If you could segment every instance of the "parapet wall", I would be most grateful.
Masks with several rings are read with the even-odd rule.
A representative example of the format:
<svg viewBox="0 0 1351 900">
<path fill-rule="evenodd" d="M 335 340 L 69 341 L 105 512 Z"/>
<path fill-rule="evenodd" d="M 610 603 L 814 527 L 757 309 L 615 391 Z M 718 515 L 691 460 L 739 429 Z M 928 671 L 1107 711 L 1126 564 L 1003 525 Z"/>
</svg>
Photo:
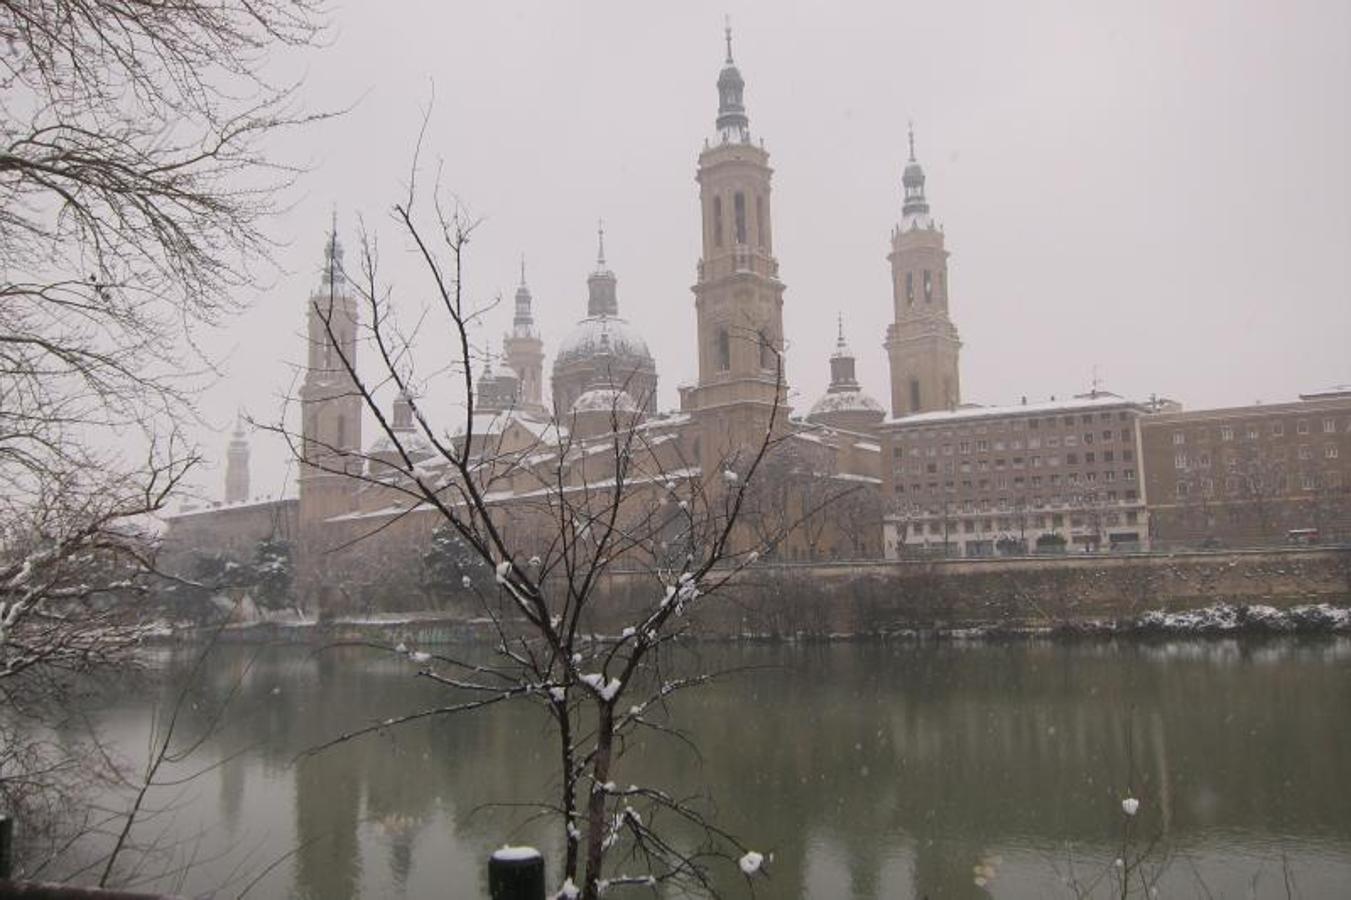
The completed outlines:
<svg viewBox="0 0 1351 900">
<path fill-rule="evenodd" d="M 1176 612 L 1222 603 L 1242 606 L 1262 604 L 1280 609 L 1314 603 L 1351 606 L 1351 547 L 1253 551 L 983 560 L 954 560 L 757 566 L 740 574 L 723 592 L 697 604 L 697 630 L 712 635 L 860 635 L 919 629 L 948 629 L 981 626 L 1020 628 L 1076 627 L 1125 620 L 1153 610 Z M 623 613 L 656 603 L 662 594 L 650 576 L 618 572 L 607 577 L 592 626 L 606 632 L 632 617 Z"/>
</svg>

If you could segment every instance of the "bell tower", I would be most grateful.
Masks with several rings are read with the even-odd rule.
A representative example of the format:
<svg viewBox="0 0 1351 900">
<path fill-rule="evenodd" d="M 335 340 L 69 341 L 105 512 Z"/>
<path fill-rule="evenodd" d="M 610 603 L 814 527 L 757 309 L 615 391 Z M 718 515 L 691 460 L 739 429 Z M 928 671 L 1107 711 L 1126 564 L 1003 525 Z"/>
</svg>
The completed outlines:
<svg viewBox="0 0 1351 900">
<path fill-rule="evenodd" d="M 960 404 L 959 355 L 961 344 L 957 330 L 949 318 L 947 256 L 944 233 L 934 224 L 925 195 L 925 175 L 915 156 L 913 127 L 909 133 L 909 161 L 902 176 L 904 194 L 901 223 L 893 230 L 890 260 L 892 272 L 894 321 L 888 328 L 884 346 L 888 354 L 891 373 L 891 408 L 894 418 L 927 411 L 955 409 Z"/>
<path fill-rule="evenodd" d="M 780 375 L 783 344 L 782 308 L 784 287 L 772 249 L 771 176 L 768 153 L 761 144 L 752 143 L 744 100 L 744 81 L 733 60 L 730 27 L 726 30 L 727 56 L 717 83 L 719 99 L 715 142 L 707 142 L 698 160 L 696 180 L 700 187 L 703 250 L 694 287 L 697 322 L 699 375 L 697 385 L 682 392 L 682 407 L 702 421 L 704 456 L 709 459 L 760 443 L 776 398 L 779 404 L 778 422 L 787 423 L 786 387 Z"/>
<path fill-rule="evenodd" d="M 302 459 L 299 478 L 299 515 L 303 524 L 318 521 L 353 510 L 358 482 L 350 476 L 360 473 L 361 463 L 363 401 L 351 372 L 356 366 L 358 318 L 356 300 L 342 271 L 342 249 L 334 227 L 327 242 L 320 286 L 310 295 L 307 305 L 308 357 L 304 380 L 300 390 L 302 417 Z"/>
<path fill-rule="evenodd" d="M 227 455 L 224 502 L 228 504 L 247 502 L 250 495 L 250 476 L 249 465 L 250 449 L 245 433 L 242 415 L 237 415 L 235 428 L 227 449 Z"/>
<path fill-rule="evenodd" d="M 504 337 L 503 347 L 506 364 L 515 374 L 519 383 L 519 393 L 518 404 L 521 411 L 543 416 L 547 413 L 542 401 L 542 383 L 543 345 L 533 319 L 531 292 L 526 282 L 524 256 L 521 262 L 520 283 L 515 294 L 515 310 L 511 332 Z"/>
</svg>

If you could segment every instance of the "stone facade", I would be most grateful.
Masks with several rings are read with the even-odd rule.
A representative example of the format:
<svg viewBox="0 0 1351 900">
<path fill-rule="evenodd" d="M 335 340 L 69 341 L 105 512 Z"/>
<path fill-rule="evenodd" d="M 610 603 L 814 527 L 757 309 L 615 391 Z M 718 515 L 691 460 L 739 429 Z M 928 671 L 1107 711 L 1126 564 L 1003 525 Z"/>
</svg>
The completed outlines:
<svg viewBox="0 0 1351 900">
<path fill-rule="evenodd" d="M 1246 546 L 1309 542 L 1351 542 L 1351 386 L 1303 396 L 1296 402 L 1180 412 L 1152 417 L 1141 428 L 1146 494 L 1152 511 L 1154 541 L 1160 546 Z"/>
</svg>

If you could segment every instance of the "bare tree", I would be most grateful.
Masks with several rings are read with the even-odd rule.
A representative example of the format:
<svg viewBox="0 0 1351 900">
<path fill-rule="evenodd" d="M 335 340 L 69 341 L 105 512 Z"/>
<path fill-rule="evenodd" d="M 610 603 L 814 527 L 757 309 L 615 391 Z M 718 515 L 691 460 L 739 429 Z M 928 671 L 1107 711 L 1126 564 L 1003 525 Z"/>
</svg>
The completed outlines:
<svg viewBox="0 0 1351 900">
<path fill-rule="evenodd" d="M 4 86 L 0 122 L 0 689 L 9 714 L 44 709 L 50 718 L 63 714 L 61 675 L 123 662 L 140 629 L 134 605 L 153 566 L 154 541 L 146 522 L 181 484 L 197 455 L 178 435 L 177 423 L 194 415 L 188 399 L 211 365 L 195 348 L 195 334 L 237 309 L 236 290 L 253 282 L 270 261 L 265 219 L 277 209 L 298 170 L 275 162 L 264 144 L 271 135 L 313 119 L 295 108 L 295 85 L 272 85 L 263 73 L 275 48 L 313 44 L 320 35 L 319 8 L 313 0 L 190 0 L 168 4 L 90 0 L 0 2 L 0 82 Z M 68 771 L 70 761 L 11 756 L 0 761 L 6 804 L 19 809 L 54 784 L 41 774 Z"/>
<path fill-rule="evenodd" d="M 709 681 L 713 672 L 672 673 L 669 654 L 697 610 L 757 557 L 764 544 L 740 522 L 749 491 L 782 424 L 776 401 L 744 445 L 722 455 L 688 459 L 673 434 L 642 418 L 646 397 L 628 397 L 621 377 L 601 381 L 567 417 L 535 429 L 536 437 L 517 444 L 485 422 L 477 403 L 471 327 L 483 308 L 464 298 L 463 264 L 474 222 L 437 204 L 423 221 L 413 178 L 407 200 L 393 211 L 399 230 L 421 260 L 453 357 L 449 370 L 463 414 L 450 434 L 431 425 L 419 401 L 410 340 L 395 327 L 391 288 L 381 282 L 373 240 L 363 236 L 358 276 L 347 280 L 360 305 L 364 341 L 377 358 L 375 377 L 360 373 L 339 337 L 347 301 L 335 298 L 343 278 L 330 277 L 330 295 L 313 306 L 350 385 L 394 453 L 385 452 L 378 467 L 359 450 L 324 443 L 275 425 L 310 471 L 354 479 L 371 505 L 387 508 L 384 498 L 401 497 L 400 516 L 431 516 L 492 567 L 494 590 L 479 593 L 496 634 L 495 657 L 490 663 L 399 647 L 421 665 L 420 674 L 453 692 L 446 705 L 375 723 L 337 736 L 326 746 L 417 719 L 463 713 L 509 702 L 534 703 L 549 717 L 557 744 L 558 794 L 537 804 L 540 814 L 556 817 L 564 851 L 561 895 L 596 898 L 607 886 L 677 884 L 709 889 L 713 861 L 734 859 L 748 876 L 759 871 L 763 859 L 711 822 L 703 806 L 653 785 L 636 785 L 621 777 L 621 759 L 642 732 L 675 734 L 667 704 L 673 695 Z M 416 453 L 410 434 L 395 429 L 375 396 L 378 389 L 398 391 L 412 403 L 418 442 L 434 451 L 430 459 Z M 627 605 L 606 597 L 601 585 L 616 572 L 628 576 L 637 600 Z M 781 363 L 776 362 L 775 391 L 782 396 Z M 419 316 L 424 336 L 435 319 Z M 464 588 L 479 590 L 467 573 Z"/>
</svg>

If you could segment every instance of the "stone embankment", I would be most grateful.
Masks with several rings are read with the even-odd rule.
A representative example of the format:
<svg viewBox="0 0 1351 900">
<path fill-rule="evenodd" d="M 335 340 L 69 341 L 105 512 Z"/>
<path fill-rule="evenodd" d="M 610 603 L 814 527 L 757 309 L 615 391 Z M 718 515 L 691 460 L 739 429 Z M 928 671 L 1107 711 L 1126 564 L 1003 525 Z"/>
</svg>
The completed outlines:
<svg viewBox="0 0 1351 900">
<path fill-rule="evenodd" d="M 1277 550 L 1009 559 L 797 564 L 762 563 L 741 572 L 716 595 L 698 600 L 688 614 L 695 634 L 712 639 L 865 638 L 922 634 L 1021 633 L 1211 633 L 1351 630 L 1351 547 Z M 403 640 L 420 645 L 482 638 L 488 634 L 488 622 L 442 613 L 376 615 L 303 625 L 273 624 L 230 630 L 234 639 L 309 642 L 372 640 L 392 644 Z M 652 575 L 618 572 L 606 576 L 589 625 L 596 634 L 617 633 L 663 595 Z"/>
</svg>

